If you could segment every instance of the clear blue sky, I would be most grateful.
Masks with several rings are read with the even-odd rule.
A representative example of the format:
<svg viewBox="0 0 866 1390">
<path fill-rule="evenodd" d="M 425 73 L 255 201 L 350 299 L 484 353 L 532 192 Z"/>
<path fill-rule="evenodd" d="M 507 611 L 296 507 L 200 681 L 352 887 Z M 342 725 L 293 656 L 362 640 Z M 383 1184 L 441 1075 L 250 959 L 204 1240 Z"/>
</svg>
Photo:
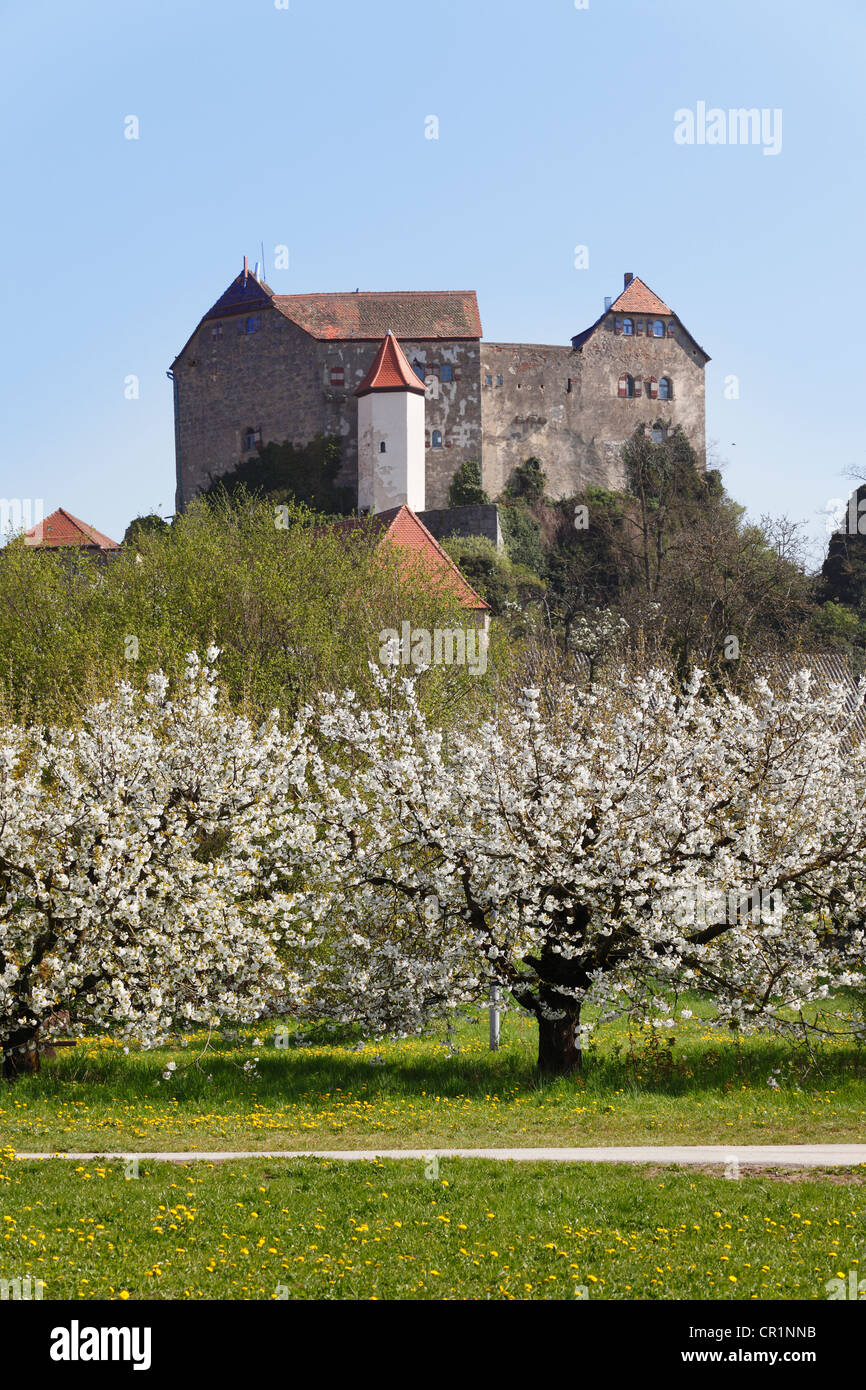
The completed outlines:
<svg viewBox="0 0 866 1390">
<path fill-rule="evenodd" d="M 47 512 L 60 504 L 118 539 L 134 514 L 174 507 L 174 455 L 169 365 L 205 311 L 264 241 L 267 278 L 278 292 L 366 289 L 477 289 L 486 338 L 561 343 L 593 321 L 630 269 L 666 299 L 713 358 L 708 370 L 708 435 L 718 441 L 728 489 L 751 510 L 803 518 L 822 539 L 824 504 L 851 489 L 843 470 L 865 464 L 862 436 L 864 297 L 864 4 L 851 0 L 591 0 L 584 10 L 566 0 L 293 0 L 285 11 L 270 0 L 19 0 L 0 4 L 4 287 L 0 495 L 43 497 Z M 674 111 L 706 106 L 782 109 L 782 152 L 766 156 L 760 146 L 675 144 Z M 274 270 L 274 246 L 289 246 L 290 268 Z M 589 269 L 573 268 L 576 245 L 589 247 Z M 140 399 L 124 399 L 124 381 L 139 377 Z M 129 115 L 140 119 L 140 139 L 123 138 Z M 739 400 L 723 397 L 728 375 L 739 378 Z M 429 115 L 439 118 L 439 140 L 424 138 Z"/>
</svg>

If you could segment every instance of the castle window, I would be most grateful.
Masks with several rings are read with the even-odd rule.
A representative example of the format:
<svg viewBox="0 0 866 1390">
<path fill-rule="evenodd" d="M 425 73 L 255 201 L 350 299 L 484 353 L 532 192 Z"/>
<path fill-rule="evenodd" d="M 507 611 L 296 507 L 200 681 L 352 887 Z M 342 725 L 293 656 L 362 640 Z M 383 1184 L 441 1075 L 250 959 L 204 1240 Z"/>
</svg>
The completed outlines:
<svg viewBox="0 0 866 1390">
<path fill-rule="evenodd" d="M 211 329 L 211 334 L 212 340 L 221 340 L 223 336 L 223 325 L 219 323 L 213 325 Z"/>
<path fill-rule="evenodd" d="M 424 381 L 426 377 L 426 367 L 417 361 L 412 364 L 415 372 L 421 381 Z"/>
<path fill-rule="evenodd" d="M 443 441 L 442 432 L 438 430 L 434 430 L 432 433 L 431 442 L 431 447 L 434 448 L 443 448 Z"/>
<path fill-rule="evenodd" d="M 647 394 L 650 399 L 658 399 L 658 382 L 656 378 L 652 377 L 646 382 Z"/>
<path fill-rule="evenodd" d="M 255 332 L 261 327 L 261 320 L 259 315 L 249 315 L 243 322 L 243 330 L 247 335 Z"/>
<path fill-rule="evenodd" d="M 641 319 L 636 321 L 636 331 L 637 335 L 642 335 L 644 332 L 644 321 Z"/>
<path fill-rule="evenodd" d="M 379 449 L 379 453 L 383 454 L 387 452 L 386 446 L 386 442 L 384 440 L 380 442 Z"/>
<path fill-rule="evenodd" d="M 662 320 L 655 320 L 652 324 L 652 333 L 654 337 L 660 338 L 665 336 L 665 326 Z"/>
<path fill-rule="evenodd" d="M 330 383 L 332 387 L 344 387 L 345 383 L 345 369 L 342 367 L 332 367 L 330 371 Z"/>
<path fill-rule="evenodd" d="M 624 318 L 622 321 L 622 334 L 628 336 L 633 335 L 634 329 L 633 321 L 629 318 Z"/>
<path fill-rule="evenodd" d="M 254 450 L 257 446 L 261 444 L 261 428 L 255 429 L 251 427 L 243 431 L 242 442 L 243 450 L 247 452 Z"/>
<path fill-rule="evenodd" d="M 633 377 L 627 373 L 620 376 L 618 386 L 618 396 L 621 398 L 632 398 L 635 394 L 635 382 Z"/>
<path fill-rule="evenodd" d="M 449 382 L 453 381 L 453 366 L 447 363 L 441 364 L 440 373 L 440 380 L 443 382 Z"/>
<path fill-rule="evenodd" d="M 497 376 L 497 386 L 500 387 L 503 385 L 503 378 L 501 375 Z"/>
<path fill-rule="evenodd" d="M 492 375 L 486 375 L 485 382 L 486 386 L 491 387 L 493 383 Z"/>
<path fill-rule="evenodd" d="M 667 322 L 667 328 L 666 332 L 668 337 L 674 337 L 675 335 L 674 324 L 672 320 Z"/>
<path fill-rule="evenodd" d="M 661 426 L 654 426 L 651 431 L 651 441 L 658 444 L 663 442 L 664 438 L 664 432 Z"/>
<path fill-rule="evenodd" d="M 621 317 L 615 317 L 615 334 L 622 334 L 623 330 L 623 321 Z"/>
<path fill-rule="evenodd" d="M 673 398 L 672 381 L 666 377 L 662 377 L 658 383 L 658 399 L 665 400 L 669 400 Z"/>
</svg>

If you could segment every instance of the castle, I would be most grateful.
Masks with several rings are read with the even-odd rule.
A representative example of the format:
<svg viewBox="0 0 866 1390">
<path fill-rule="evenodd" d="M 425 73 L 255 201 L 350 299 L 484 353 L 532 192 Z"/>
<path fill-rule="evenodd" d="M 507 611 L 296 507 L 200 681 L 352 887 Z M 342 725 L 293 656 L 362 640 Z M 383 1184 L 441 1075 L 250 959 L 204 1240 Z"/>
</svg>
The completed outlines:
<svg viewBox="0 0 866 1390">
<path fill-rule="evenodd" d="M 675 313 L 639 279 L 628 273 L 620 296 L 606 302 L 600 317 L 566 346 L 485 342 L 475 292 L 369 292 L 279 295 L 248 269 L 246 258 L 243 270 L 207 312 L 171 366 L 174 400 L 178 511 L 211 482 L 268 441 L 306 443 L 318 433 L 339 436 L 343 443 L 342 483 L 358 491 L 360 509 L 377 509 L 372 479 L 359 473 L 359 438 L 370 425 L 366 394 L 356 395 L 389 334 L 395 335 L 422 389 L 401 394 L 410 422 L 414 493 L 409 505 L 447 509 L 450 482 L 464 460 L 480 460 L 484 489 L 495 498 L 507 484 L 514 467 L 533 454 L 542 460 L 551 497 L 570 496 L 590 483 L 609 489 L 622 486 L 621 448 L 640 423 L 658 439 L 665 420 L 682 426 L 702 460 L 705 454 L 705 365 L 710 359 Z"/>
</svg>

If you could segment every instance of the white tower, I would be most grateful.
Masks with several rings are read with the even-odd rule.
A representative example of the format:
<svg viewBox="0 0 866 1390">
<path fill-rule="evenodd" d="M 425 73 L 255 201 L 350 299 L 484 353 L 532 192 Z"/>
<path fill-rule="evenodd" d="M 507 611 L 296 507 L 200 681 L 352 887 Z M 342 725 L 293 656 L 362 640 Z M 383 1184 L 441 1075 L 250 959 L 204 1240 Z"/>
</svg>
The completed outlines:
<svg viewBox="0 0 866 1390">
<path fill-rule="evenodd" d="M 383 341 L 368 372 L 355 393 L 358 399 L 358 511 L 380 512 L 405 504 L 418 513 L 425 508 L 425 386 L 409 363 L 396 337 L 390 331 Z"/>
</svg>

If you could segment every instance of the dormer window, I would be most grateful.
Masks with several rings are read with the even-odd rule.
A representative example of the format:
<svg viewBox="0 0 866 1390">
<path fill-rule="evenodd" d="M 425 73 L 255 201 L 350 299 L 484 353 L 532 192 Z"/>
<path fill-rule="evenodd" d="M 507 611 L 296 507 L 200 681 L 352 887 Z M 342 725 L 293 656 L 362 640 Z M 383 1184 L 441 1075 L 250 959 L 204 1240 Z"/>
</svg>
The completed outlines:
<svg viewBox="0 0 866 1390">
<path fill-rule="evenodd" d="M 622 331 L 623 335 L 628 336 L 633 335 L 634 331 L 634 326 L 631 318 L 624 318 L 622 321 Z"/>
</svg>

